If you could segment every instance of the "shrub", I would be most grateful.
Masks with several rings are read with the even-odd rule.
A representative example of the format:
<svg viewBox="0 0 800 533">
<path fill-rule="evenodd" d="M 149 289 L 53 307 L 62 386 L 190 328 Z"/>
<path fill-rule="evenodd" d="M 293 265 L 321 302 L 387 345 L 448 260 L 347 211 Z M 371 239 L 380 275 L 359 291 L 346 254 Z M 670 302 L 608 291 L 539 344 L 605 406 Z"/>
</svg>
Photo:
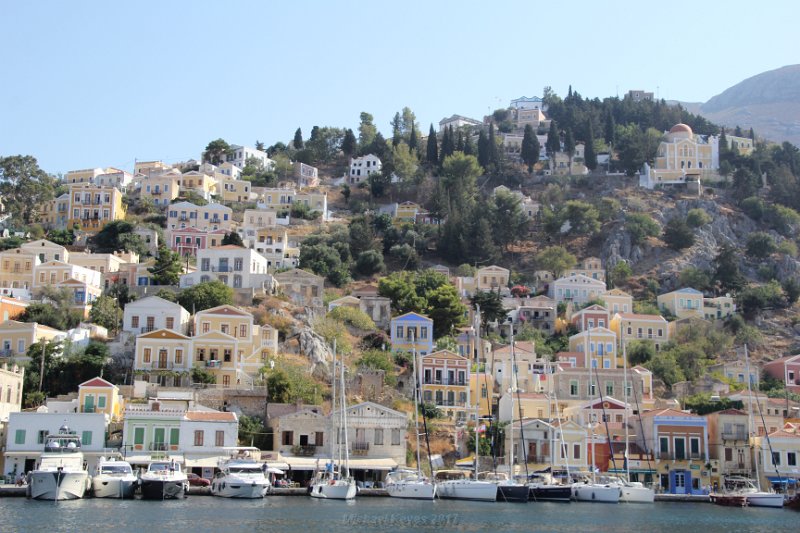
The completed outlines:
<svg viewBox="0 0 800 533">
<path fill-rule="evenodd" d="M 632 244 L 640 244 L 648 237 L 654 237 L 659 234 L 660 228 L 658 224 L 649 216 L 645 214 L 635 213 L 627 216 L 625 226 L 631 237 Z"/>
<path fill-rule="evenodd" d="M 663 238 L 669 247 L 677 251 L 691 247 L 695 241 L 694 233 L 687 223 L 683 220 L 677 217 L 670 220 L 665 227 Z"/>
<path fill-rule="evenodd" d="M 328 313 L 328 316 L 349 326 L 365 331 L 372 331 L 376 329 L 375 323 L 373 321 L 368 315 L 359 309 L 346 306 L 338 306 Z"/>
<path fill-rule="evenodd" d="M 777 247 L 775 241 L 770 234 L 763 232 L 753 232 L 748 237 L 746 247 L 746 252 L 748 256 L 762 259 L 767 257 L 776 251 Z"/>
<path fill-rule="evenodd" d="M 686 223 L 693 228 L 697 228 L 710 223 L 712 219 L 710 215 L 703 210 L 698 208 L 696 208 L 688 211 L 686 219 Z"/>
</svg>

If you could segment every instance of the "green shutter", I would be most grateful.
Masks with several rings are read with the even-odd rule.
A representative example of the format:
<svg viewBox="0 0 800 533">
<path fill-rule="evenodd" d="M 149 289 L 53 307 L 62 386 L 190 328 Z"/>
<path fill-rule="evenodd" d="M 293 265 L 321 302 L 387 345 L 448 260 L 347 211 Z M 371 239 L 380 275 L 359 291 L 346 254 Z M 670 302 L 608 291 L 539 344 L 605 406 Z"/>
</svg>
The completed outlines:
<svg viewBox="0 0 800 533">
<path fill-rule="evenodd" d="M 99 395 L 98 398 L 97 404 L 98 408 L 102 409 L 106 407 L 106 396 L 104 395 Z"/>
<path fill-rule="evenodd" d="M 85 446 L 90 445 L 91 445 L 92 441 L 92 432 L 90 431 L 83 431 L 82 434 L 81 440 L 81 444 Z"/>
<path fill-rule="evenodd" d="M 15 444 L 25 444 L 26 432 L 26 430 L 22 429 L 17 429 L 15 435 Z"/>
<path fill-rule="evenodd" d="M 180 432 L 179 428 L 171 428 L 170 431 L 170 444 L 172 445 L 176 445 L 176 447 L 179 443 L 179 432 Z"/>
<path fill-rule="evenodd" d="M 145 428 L 141 427 L 138 427 L 134 428 L 134 444 L 136 445 L 140 445 L 144 444 Z"/>
</svg>

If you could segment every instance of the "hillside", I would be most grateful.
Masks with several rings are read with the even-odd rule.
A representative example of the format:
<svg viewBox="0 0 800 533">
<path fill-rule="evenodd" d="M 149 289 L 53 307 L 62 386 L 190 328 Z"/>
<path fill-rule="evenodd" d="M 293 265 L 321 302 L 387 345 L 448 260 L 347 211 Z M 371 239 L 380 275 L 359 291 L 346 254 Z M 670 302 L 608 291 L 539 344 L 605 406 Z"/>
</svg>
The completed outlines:
<svg viewBox="0 0 800 533">
<path fill-rule="evenodd" d="M 684 104 L 687 110 L 701 115 L 715 123 L 731 127 L 740 126 L 745 130 L 752 127 L 758 136 L 777 142 L 788 141 L 796 145 L 800 143 L 800 65 L 791 65 L 753 76 L 731 87 L 702 104 Z"/>
</svg>

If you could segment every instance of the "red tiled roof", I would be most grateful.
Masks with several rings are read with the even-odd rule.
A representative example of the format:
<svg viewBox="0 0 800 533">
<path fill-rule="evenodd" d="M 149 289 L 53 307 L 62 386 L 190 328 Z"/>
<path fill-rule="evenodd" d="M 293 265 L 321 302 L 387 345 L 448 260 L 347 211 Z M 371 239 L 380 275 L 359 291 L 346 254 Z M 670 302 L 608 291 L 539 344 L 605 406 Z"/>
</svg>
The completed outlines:
<svg viewBox="0 0 800 533">
<path fill-rule="evenodd" d="M 116 386 L 107 381 L 99 377 L 97 377 L 85 382 L 80 384 L 79 387 L 103 387 L 112 388 Z"/>
</svg>

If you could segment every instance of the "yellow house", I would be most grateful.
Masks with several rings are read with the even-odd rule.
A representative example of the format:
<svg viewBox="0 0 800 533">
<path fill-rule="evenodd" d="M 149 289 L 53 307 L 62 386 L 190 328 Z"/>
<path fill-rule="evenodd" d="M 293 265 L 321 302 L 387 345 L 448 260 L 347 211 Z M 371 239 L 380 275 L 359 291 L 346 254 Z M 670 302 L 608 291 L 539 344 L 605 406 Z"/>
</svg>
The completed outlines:
<svg viewBox="0 0 800 533">
<path fill-rule="evenodd" d="M 601 327 L 589 328 L 574 335 L 569 338 L 569 351 L 581 353 L 585 355 L 589 353 L 593 368 L 616 368 L 617 362 L 617 337 L 615 332 L 609 329 Z"/>
<path fill-rule="evenodd" d="M 207 199 L 210 195 L 216 191 L 217 181 L 214 177 L 197 171 L 190 171 L 182 174 L 178 181 L 179 192 L 193 191 L 199 194 L 203 197 Z"/>
<path fill-rule="evenodd" d="M 628 313 L 633 312 L 633 299 L 631 295 L 617 288 L 615 288 L 600 294 L 600 299 L 606 304 L 605 307 L 609 310 L 612 315 L 618 313 Z"/>
<path fill-rule="evenodd" d="M 20 361 L 27 361 L 26 353 L 30 346 L 42 340 L 46 341 L 61 340 L 66 339 L 66 333 L 42 324 L 21 322 L 13 320 L 8 320 L 0 324 L 0 356 L 5 357 L 13 357 Z"/>
<path fill-rule="evenodd" d="M 413 202 L 407 201 L 399 204 L 397 206 L 393 222 L 396 225 L 401 225 L 407 223 L 415 224 L 416 216 L 420 210 L 420 206 Z"/>
<path fill-rule="evenodd" d="M 17 248 L 0 252 L 0 285 L 5 288 L 32 290 L 34 275 L 34 267 L 39 264 L 39 259 L 33 254 L 27 252 L 21 248 Z"/>
<path fill-rule="evenodd" d="M 478 269 L 475 276 L 476 284 L 476 290 L 481 291 L 496 291 L 499 289 L 504 289 L 508 287 L 510 276 L 510 272 L 508 269 L 494 265 Z"/>
<path fill-rule="evenodd" d="M 226 177 L 219 180 L 216 187 L 216 195 L 226 202 L 246 202 L 250 201 L 251 185 L 249 181 Z"/>
<path fill-rule="evenodd" d="M 124 405 L 118 387 L 99 377 L 95 377 L 79 385 L 78 405 L 80 413 L 103 413 L 111 420 L 119 420 L 122 415 Z"/>
<path fill-rule="evenodd" d="M 51 201 L 45 206 L 42 217 L 42 222 L 47 226 L 58 229 L 67 229 L 78 225 L 81 230 L 92 233 L 100 231 L 108 222 L 125 218 L 125 210 L 122 203 L 122 193 L 114 187 L 97 186 L 90 183 L 75 183 L 69 185 L 69 192 Z"/>
<path fill-rule="evenodd" d="M 136 161 L 134 167 L 134 174 L 139 174 L 147 176 L 157 175 L 171 169 L 171 166 L 160 161 Z"/>
<path fill-rule="evenodd" d="M 714 171 L 714 160 L 717 150 L 717 137 L 711 137 L 706 139 L 696 135 L 688 125 L 680 123 L 672 127 L 658 147 L 657 154 L 651 172 L 655 177 L 655 181 L 672 181 L 680 179 L 688 174 L 704 176 Z"/>
<path fill-rule="evenodd" d="M 106 172 L 101 168 L 93 168 L 91 169 L 84 169 L 68 171 L 64 176 L 63 183 L 86 183 L 91 182 L 96 178 Z"/>
<path fill-rule="evenodd" d="M 162 206 L 169 205 L 179 194 L 181 174 L 179 171 L 172 169 L 162 174 L 146 177 L 141 177 L 135 184 L 136 189 L 139 193 L 140 199 L 151 199 L 155 205 Z"/>
<path fill-rule="evenodd" d="M 666 310 L 679 319 L 696 317 L 697 318 L 704 318 L 704 300 L 702 292 L 692 288 L 682 288 L 677 290 L 657 296 L 657 303 L 659 308 L 662 312 Z"/>
<path fill-rule="evenodd" d="M 494 402 L 494 377 L 489 373 L 482 372 L 480 373 L 470 373 L 470 389 L 473 402 L 477 405 L 479 417 L 488 417 L 492 415 Z M 470 419 L 474 419 L 474 410 L 470 415 Z"/>
<path fill-rule="evenodd" d="M 191 354 L 192 342 L 191 338 L 171 330 L 160 329 L 137 336 L 136 342 L 134 372 L 145 375 L 148 380 L 166 385 L 189 385 L 188 374 L 192 367 Z M 163 377 L 169 373 L 170 380 L 165 381 Z M 178 379 L 174 379 L 177 375 Z"/>
<path fill-rule="evenodd" d="M 711 298 L 704 298 L 704 318 L 708 320 L 716 320 L 729 318 L 731 316 L 736 312 L 736 306 L 733 298 L 728 295 Z"/>
<path fill-rule="evenodd" d="M 668 322 L 660 315 L 651 315 L 628 313 L 616 313 L 612 319 L 610 325 L 610 329 L 618 335 L 624 345 L 636 340 L 647 340 L 652 342 L 658 351 L 669 339 Z"/>
</svg>

